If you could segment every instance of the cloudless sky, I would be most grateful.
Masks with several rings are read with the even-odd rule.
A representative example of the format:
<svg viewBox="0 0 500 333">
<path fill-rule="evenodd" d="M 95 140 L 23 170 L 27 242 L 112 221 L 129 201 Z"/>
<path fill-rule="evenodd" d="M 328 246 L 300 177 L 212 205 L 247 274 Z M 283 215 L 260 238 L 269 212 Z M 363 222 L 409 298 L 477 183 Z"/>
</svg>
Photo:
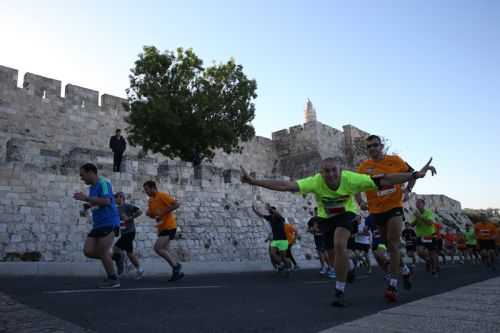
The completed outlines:
<svg viewBox="0 0 500 333">
<path fill-rule="evenodd" d="M 27 71 L 123 97 L 128 86 L 128 74 L 143 45 L 156 45 L 160 50 L 191 47 L 206 63 L 227 61 L 231 56 L 243 65 L 248 76 L 257 80 L 258 86 L 254 125 L 258 135 L 270 137 L 271 132 L 302 123 L 304 103 L 309 96 L 316 107 L 319 121 L 340 129 L 346 123 L 389 138 L 392 150 L 418 168 L 432 155 L 439 173 L 437 177 L 424 179 L 417 184 L 417 193 L 444 194 L 461 201 L 464 207 L 500 207 L 500 198 L 497 193 L 500 183 L 500 2 L 479 0 L 405 1 L 236 1 L 44 1 L 2 0 L 0 4 L 0 23 L 1 39 L 0 65 L 20 69 L 20 76 Z"/>
</svg>

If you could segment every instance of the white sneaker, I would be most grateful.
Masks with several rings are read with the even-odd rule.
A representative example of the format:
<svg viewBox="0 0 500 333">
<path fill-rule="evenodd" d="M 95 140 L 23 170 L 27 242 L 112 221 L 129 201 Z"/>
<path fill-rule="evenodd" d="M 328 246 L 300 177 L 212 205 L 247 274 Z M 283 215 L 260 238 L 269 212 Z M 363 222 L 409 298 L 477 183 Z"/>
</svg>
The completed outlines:
<svg viewBox="0 0 500 333">
<path fill-rule="evenodd" d="M 136 274 L 135 279 L 138 280 L 142 279 L 144 275 L 144 270 L 142 269 L 140 269 L 136 271 Z"/>
</svg>

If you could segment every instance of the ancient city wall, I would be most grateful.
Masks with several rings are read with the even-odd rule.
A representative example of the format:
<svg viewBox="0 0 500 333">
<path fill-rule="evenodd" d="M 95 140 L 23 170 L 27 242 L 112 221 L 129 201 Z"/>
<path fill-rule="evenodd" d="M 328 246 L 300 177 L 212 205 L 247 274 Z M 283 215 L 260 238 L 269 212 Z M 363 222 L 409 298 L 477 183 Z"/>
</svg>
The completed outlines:
<svg viewBox="0 0 500 333">
<path fill-rule="evenodd" d="M 125 191 L 129 201 L 142 208 L 146 208 L 146 197 L 142 191 L 143 181 L 153 179 L 160 183 L 160 189 L 171 193 L 182 203 L 177 215 L 180 232 L 174 246 L 176 252 L 184 261 L 239 261 L 267 259 L 267 245 L 264 241 L 270 230 L 266 222 L 256 217 L 251 210 L 252 201 L 269 202 L 277 207 L 290 222 L 296 225 L 303 236 L 294 251 L 298 259 L 314 258 L 313 237 L 305 233 L 305 226 L 315 202 L 311 199 L 294 194 L 276 193 L 240 184 L 239 166 L 243 165 L 258 176 L 299 178 L 316 172 L 319 161 L 326 156 L 338 156 L 347 164 L 364 154 L 355 145 L 366 133 L 352 126 L 344 127 L 344 132 L 315 121 L 273 133 L 272 140 L 258 136 L 244 145 L 242 154 L 229 155 L 218 152 L 212 164 L 203 164 L 195 171 L 189 163 L 169 160 L 156 155 L 140 156 L 138 148 L 129 148 L 124 161 L 123 174 L 112 173 L 112 155 L 108 147 L 108 140 L 116 128 L 125 128 L 123 99 L 105 94 L 100 97 L 97 91 L 69 84 L 65 88 L 65 96 L 61 97 L 61 81 L 29 73 L 24 76 L 23 88 L 18 88 L 18 70 L 0 66 L 0 260 L 36 260 L 62 262 L 86 262 L 81 249 L 90 225 L 79 216 L 80 204 L 71 198 L 75 191 L 86 190 L 78 175 L 79 166 L 90 161 L 96 163 L 102 175 L 111 180 L 115 191 Z M 142 216 L 137 222 L 137 250 L 142 258 L 153 257 L 152 245 L 156 237 L 152 221 Z M 429 204 L 449 223 L 463 223 L 459 203 L 443 196 L 429 197 Z"/>
</svg>

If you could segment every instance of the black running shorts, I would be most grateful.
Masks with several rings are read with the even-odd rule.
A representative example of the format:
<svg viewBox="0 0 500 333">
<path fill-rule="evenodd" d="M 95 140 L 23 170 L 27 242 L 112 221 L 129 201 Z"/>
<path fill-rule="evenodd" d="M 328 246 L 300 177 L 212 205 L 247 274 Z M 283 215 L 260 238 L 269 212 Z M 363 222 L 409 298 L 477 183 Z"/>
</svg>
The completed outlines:
<svg viewBox="0 0 500 333">
<path fill-rule="evenodd" d="M 336 228 L 340 227 L 346 229 L 353 235 L 357 229 L 357 225 L 355 221 L 357 215 L 351 212 L 347 212 L 336 216 L 328 218 L 322 218 L 318 217 L 317 220 L 318 225 L 321 232 L 324 236 L 325 244 L 325 249 L 330 250 L 334 248 L 333 239 Z"/>
<path fill-rule="evenodd" d="M 176 229 L 168 229 L 170 230 L 165 230 L 161 231 L 158 233 L 158 237 L 163 237 L 168 236 L 170 240 L 171 240 L 175 239 L 176 233 Z"/>
<path fill-rule="evenodd" d="M 495 250 L 496 247 L 495 242 L 494 240 L 478 240 L 478 243 L 480 250 Z"/>
<path fill-rule="evenodd" d="M 402 218 L 403 222 L 405 220 L 403 208 L 399 207 L 396 207 L 386 212 L 374 214 L 371 214 L 373 217 L 376 225 L 384 225 L 388 222 L 387 221 L 394 217 L 398 216 Z"/>
<path fill-rule="evenodd" d="M 117 237 L 119 236 L 119 227 L 104 227 L 100 228 L 92 229 L 87 236 L 87 237 L 92 238 L 103 238 L 107 236 L 112 232 L 114 232 L 114 236 Z"/>
<path fill-rule="evenodd" d="M 136 233 L 134 232 L 130 232 L 128 233 L 122 233 L 121 237 L 118 240 L 115 244 L 116 247 L 128 253 L 132 253 L 133 251 L 133 242 L 135 238 Z"/>
</svg>

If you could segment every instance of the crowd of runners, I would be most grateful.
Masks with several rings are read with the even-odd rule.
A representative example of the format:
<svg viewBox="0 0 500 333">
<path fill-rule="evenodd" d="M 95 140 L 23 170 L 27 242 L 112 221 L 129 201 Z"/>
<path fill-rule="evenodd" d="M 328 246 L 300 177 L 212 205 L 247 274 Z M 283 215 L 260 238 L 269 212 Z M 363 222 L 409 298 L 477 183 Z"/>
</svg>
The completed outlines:
<svg viewBox="0 0 500 333">
<path fill-rule="evenodd" d="M 495 271 L 496 256 L 500 246 L 500 227 L 480 216 L 462 230 L 439 224 L 432 210 L 426 207 L 426 203 L 422 198 L 416 201 L 411 220 L 406 220 L 403 207 L 418 180 L 430 173 L 435 176 L 437 170 L 431 165 L 432 159 L 417 172 L 400 157 L 386 154 L 381 138 L 373 134 L 365 140 L 369 158 L 358 166 L 356 172 L 341 168 L 341 162 L 334 158 L 326 158 L 319 166 L 320 173 L 295 181 L 255 179 L 241 167 L 241 182 L 275 191 L 297 192 L 304 195 L 313 194 L 316 203 L 313 216 L 307 223 L 307 229 L 313 236 L 321 266 L 320 273 L 335 280 L 335 291 L 332 306 L 345 307 L 346 283 L 353 283 L 358 267 L 365 266 L 368 273 L 372 271 L 372 255 L 380 269 L 384 272 L 385 282 L 380 285 L 388 302 L 397 302 L 400 279 L 405 289 L 411 289 L 416 264 L 420 259 L 424 262 L 427 271 L 435 277 L 439 277 L 440 265 L 447 263 L 447 256 L 452 263 L 470 261 L 474 263 L 482 262 Z M 125 202 L 125 195 L 120 192 L 114 193 L 110 182 L 99 176 L 96 166 L 89 163 L 80 167 L 80 178 L 90 187 L 88 194 L 80 192 L 74 194 L 74 199 L 84 202 L 84 213 L 91 212 L 93 226 L 84 243 L 84 256 L 101 260 L 108 277 L 100 284 L 99 288 L 115 288 L 120 286 L 119 276 L 124 272 L 124 260 L 126 255 L 135 269 L 136 278 L 143 278 L 144 271 L 134 251 L 135 225 L 134 220 L 142 214 L 141 209 Z M 175 238 L 177 226 L 174 212 L 180 206 L 171 195 L 159 191 L 155 181 L 148 181 L 142 186 L 149 199 L 145 214 L 156 222 L 157 239 L 153 247 L 155 253 L 166 261 L 172 270 L 170 282 L 183 278 L 182 266 L 170 250 L 170 242 Z M 291 271 L 299 268 L 293 256 L 292 248 L 299 237 L 296 228 L 289 224 L 276 208 L 267 203 L 262 211 L 254 202 L 253 209 L 256 215 L 268 221 L 272 231 L 268 239 L 270 259 L 275 269 L 288 275 Z"/>
</svg>

